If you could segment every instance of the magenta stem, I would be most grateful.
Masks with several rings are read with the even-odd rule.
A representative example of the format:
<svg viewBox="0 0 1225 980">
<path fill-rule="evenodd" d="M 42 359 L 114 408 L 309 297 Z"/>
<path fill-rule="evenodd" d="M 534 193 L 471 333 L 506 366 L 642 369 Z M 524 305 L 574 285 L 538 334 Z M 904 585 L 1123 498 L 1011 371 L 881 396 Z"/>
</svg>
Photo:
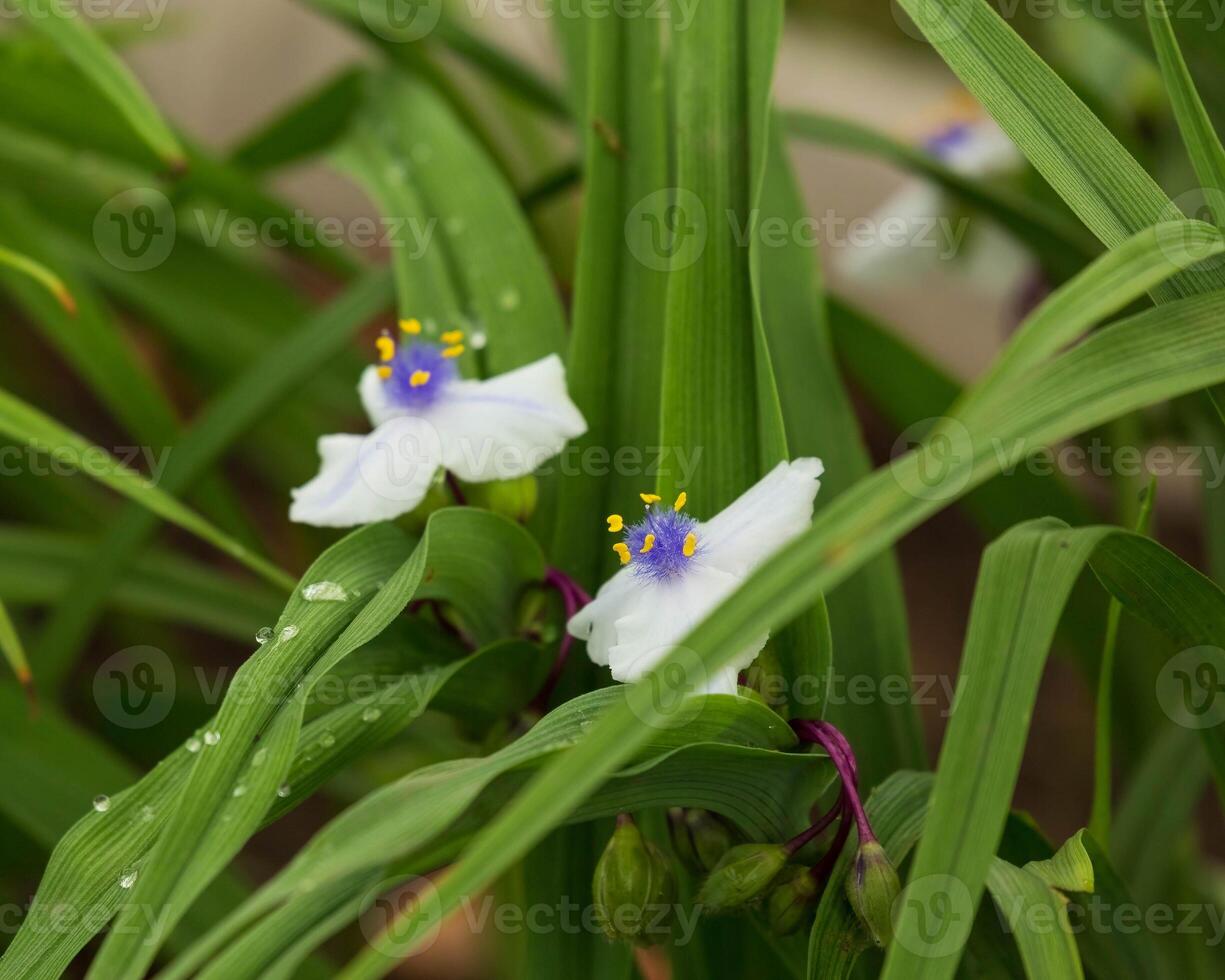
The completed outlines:
<svg viewBox="0 0 1225 980">
<path fill-rule="evenodd" d="M 544 583 L 558 591 L 562 598 L 567 622 L 582 608 L 592 600 L 580 585 L 559 569 L 549 568 L 546 572 Z M 574 638 L 567 632 L 563 632 L 558 651 L 545 682 L 530 706 L 541 714 L 546 713 L 549 700 L 561 677 L 568 660 Z"/>
<path fill-rule="evenodd" d="M 845 793 L 840 793 L 839 797 L 828 811 L 817 818 L 809 828 L 787 842 L 784 846 L 792 856 L 813 840 L 845 812 Z"/>
<path fill-rule="evenodd" d="M 849 813 L 854 816 L 861 844 L 876 840 L 858 794 L 858 770 L 852 749 L 842 732 L 828 722 L 801 720 L 796 719 L 791 724 L 796 734 L 805 741 L 821 745 L 830 757 L 842 781 L 844 804 Z"/>
</svg>

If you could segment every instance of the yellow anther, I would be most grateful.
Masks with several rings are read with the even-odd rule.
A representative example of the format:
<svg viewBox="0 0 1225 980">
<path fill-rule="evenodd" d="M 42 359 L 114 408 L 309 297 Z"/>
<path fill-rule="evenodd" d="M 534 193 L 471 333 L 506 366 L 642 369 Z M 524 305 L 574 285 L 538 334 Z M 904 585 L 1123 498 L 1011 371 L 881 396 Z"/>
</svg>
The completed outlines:
<svg viewBox="0 0 1225 980">
<path fill-rule="evenodd" d="M 696 550 L 697 540 L 695 533 L 691 532 L 685 538 L 683 546 L 683 553 L 685 557 L 692 557 Z"/>
<path fill-rule="evenodd" d="M 681 511 L 685 507 L 687 500 L 687 492 L 681 491 L 675 500 L 673 507 L 674 511 L 677 512 Z"/>
<path fill-rule="evenodd" d="M 402 331 L 411 335 L 416 335 L 420 334 L 422 330 L 422 326 L 419 320 L 414 319 L 402 319 L 399 324 Z"/>
<path fill-rule="evenodd" d="M 624 527 L 624 521 L 622 516 L 618 514 L 612 514 L 607 517 L 608 530 L 613 533 L 620 532 Z"/>
<path fill-rule="evenodd" d="M 396 349 L 394 341 L 389 336 L 380 336 L 376 341 L 376 345 L 380 359 L 384 362 L 390 361 L 394 358 Z"/>
<path fill-rule="evenodd" d="M 385 380 L 391 377 L 392 373 L 393 373 L 391 368 L 386 366 L 381 366 L 377 368 L 378 375 L 381 379 Z"/>
<path fill-rule="evenodd" d="M 441 334 L 440 339 L 444 344 L 453 345 L 462 342 L 464 335 L 463 331 L 459 330 L 451 330 Z"/>
<path fill-rule="evenodd" d="M 622 565 L 628 564 L 631 559 L 629 548 L 625 543 L 621 542 L 614 545 L 612 549 L 619 557 Z"/>
<path fill-rule="evenodd" d="M 648 505 L 659 502 L 661 498 L 659 495 L 651 493 L 640 493 L 640 497 L 643 502 Z"/>
<path fill-rule="evenodd" d="M 424 370 L 416 370 L 411 375 L 409 381 L 411 387 L 415 388 L 423 386 L 428 383 L 431 377 L 431 372 Z"/>
<path fill-rule="evenodd" d="M 445 358 L 456 358 L 463 354 L 465 349 L 464 344 L 456 344 L 446 348 L 442 352 L 442 356 Z"/>
<path fill-rule="evenodd" d="M 657 537 L 653 534 L 648 533 L 644 538 L 642 546 L 640 550 L 640 554 L 646 554 L 650 552 L 654 546 L 656 538 Z"/>
</svg>

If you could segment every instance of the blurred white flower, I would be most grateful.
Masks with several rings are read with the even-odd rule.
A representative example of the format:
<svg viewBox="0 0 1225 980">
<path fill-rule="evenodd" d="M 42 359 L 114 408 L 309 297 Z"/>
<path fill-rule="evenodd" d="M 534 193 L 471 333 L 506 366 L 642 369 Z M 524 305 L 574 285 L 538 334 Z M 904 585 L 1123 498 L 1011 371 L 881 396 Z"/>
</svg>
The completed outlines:
<svg viewBox="0 0 1225 980">
<path fill-rule="evenodd" d="M 672 503 L 661 502 L 654 494 L 642 494 L 646 509 L 642 520 L 630 526 L 616 513 L 607 519 L 611 533 L 624 532 L 624 539 L 612 547 L 624 565 L 568 623 L 569 633 L 587 643 L 588 655 L 596 664 L 610 666 L 613 678 L 626 683 L 639 679 L 673 650 L 677 643 L 714 610 L 761 562 L 809 527 L 823 466 L 819 459 L 805 458 L 780 464 L 714 518 L 702 523 L 685 513 L 686 493 Z M 735 693 L 739 671 L 751 664 L 768 640 L 768 634 L 762 634 L 704 684 L 709 693 Z"/>
<path fill-rule="evenodd" d="M 421 326 L 416 320 L 403 321 L 400 344 L 385 334 L 378 342 L 381 364 L 365 369 L 358 389 L 374 430 L 366 436 L 342 434 L 322 436 L 317 443 L 322 462 L 318 476 L 292 492 L 290 519 L 318 526 L 346 527 L 393 518 L 413 510 L 423 499 L 442 468 L 464 481 L 473 484 L 527 476 L 586 430 L 585 420 L 568 396 L 563 364 L 555 354 L 486 381 L 460 379 L 455 361 L 464 353 L 463 334 L 457 330 L 441 334 L 440 344 L 421 339 Z"/>
<path fill-rule="evenodd" d="M 957 200 L 937 184 L 924 178 L 910 178 L 867 217 L 870 234 L 854 240 L 835 257 L 839 268 L 849 279 L 867 284 L 908 284 L 922 280 L 938 267 L 955 266 L 961 280 L 987 295 L 1007 295 L 1020 288 L 1032 273 L 1033 264 L 1025 247 L 989 217 L 977 215 L 972 222 Z M 950 169 L 965 177 L 991 179 L 1021 173 L 1025 158 L 1004 131 L 972 101 L 962 94 L 940 109 L 934 122 L 925 129 L 920 141 L 924 149 Z"/>
</svg>

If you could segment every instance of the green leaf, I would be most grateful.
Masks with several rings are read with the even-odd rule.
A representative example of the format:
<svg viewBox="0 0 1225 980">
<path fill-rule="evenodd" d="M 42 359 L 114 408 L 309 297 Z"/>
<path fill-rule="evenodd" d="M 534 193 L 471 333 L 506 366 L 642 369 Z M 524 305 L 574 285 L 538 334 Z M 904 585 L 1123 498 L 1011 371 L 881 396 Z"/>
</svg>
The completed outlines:
<svg viewBox="0 0 1225 980">
<path fill-rule="evenodd" d="M 75 11 L 67 9 L 52 0 L 18 0 L 18 6 L 26 16 L 27 23 L 54 43 L 121 112 L 137 135 L 150 147 L 171 171 L 180 169 L 187 163 L 184 150 L 152 101 L 129 70 L 85 24 L 83 18 Z"/>
<path fill-rule="evenodd" d="M 1051 859 L 1028 862 L 1024 867 L 1025 871 L 1040 878 L 1049 886 L 1060 891 L 1092 893 L 1095 887 L 1093 863 L 1084 842 L 1086 831 L 1082 829 L 1066 841 Z"/>
<path fill-rule="evenodd" d="M 1208 202 L 1214 221 L 1219 225 L 1225 221 L 1218 196 L 1225 192 L 1225 151 L 1195 86 L 1173 29 L 1166 0 L 1145 0 L 1145 8 L 1157 58 L 1183 141 Z"/>
<path fill-rule="evenodd" d="M 657 492 L 670 500 L 681 487 L 677 450 L 702 447 L 702 460 L 684 487 L 694 503 L 714 511 L 730 503 L 786 452 L 782 426 L 752 281 L 756 234 L 756 203 L 766 159 L 769 87 L 781 23 L 780 2 L 701 4 L 685 29 L 673 28 L 672 39 L 676 93 L 676 132 L 686 134 L 675 142 L 676 182 L 668 280 L 662 376 L 661 444 L 669 455 L 657 481 Z M 657 225 L 666 231 L 664 208 L 660 206 Z M 744 147 L 740 153 L 725 152 L 732 142 Z"/>
<path fill-rule="evenodd" d="M 1062 199 L 1101 241 L 1111 248 L 1145 227 L 1180 217 L 1178 209 L 1098 119 L 984 0 L 899 0 L 902 7 L 962 81 L 972 91 Z M 1164 299 L 1202 292 L 1225 285 L 1225 268 L 1191 268 L 1154 291 L 1155 298 Z"/>
<path fill-rule="evenodd" d="M 496 617 L 499 631 L 508 631 L 512 600 L 522 586 L 543 575 L 543 560 L 525 531 L 493 515 L 468 509 L 436 512 L 420 545 L 410 551 L 406 537 L 388 525 L 375 525 L 354 533 L 322 556 L 303 577 L 303 586 L 324 580 L 340 584 L 346 597 L 338 601 L 311 601 L 296 591 L 276 625 L 276 640 L 238 670 L 217 717 L 205 728 L 220 737 L 181 747 L 136 786 L 113 797 L 107 812 L 86 817 L 59 844 L 36 900 L 35 911 L 53 908 L 59 894 L 78 894 L 88 885 L 102 910 L 118 910 L 126 894 L 114 884 L 124 867 L 141 871 L 133 895 L 154 893 L 148 900 L 166 908 L 165 927 L 181 918 L 194 898 L 260 824 L 292 807 L 327 777 L 372 744 L 385 740 L 416 717 L 442 686 L 477 661 L 465 660 L 418 668 L 371 695 L 344 704 L 303 726 L 307 694 L 354 650 L 378 635 L 411 599 L 428 571 L 431 594 L 451 603 L 465 625 L 476 631 Z M 0 966 L 0 976 L 54 976 L 105 921 L 96 918 L 54 937 L 40 931 L 32 914 L 33 925 L 18 935 Z M 151 937 L 148 922 L 138 929 L 149 943 L 137 957 L 152 957 L 165 936 L 162 928 Z M 447 555 L 470 555 L 477 547 L 487 549 L 484 563 L 461 562 Z M 111 946 L 123 946 L 115 931 L 100 955 L 107 958 Z M 22 973 L 36 962 L 45 973 Z"/>
<path fill-rule="evenodd" d="M 284 594 L 278 589 L 224 575 L 196 560 L 153 549 L 136 560 L 116 585 L 110 597 L 113 609 L 163 621 L 180 623 L 226 639 L 247 641 L 276 617 Z M 93 537 L 32 526 L 0 525 L 0 598 L 13 605 L 50 605 L 62 598 L 75 570 L 91 557 L 96 546 Z"/>
<path fill-rule="evenodd" d="M 170 458 L 160 483 L 164 493 L 177 493 L 190 486 L 245 432 L 282 400 L 311 381 L 324 365 L 346 348 L 353 334 L 382 310 L 390 298 L 389 275 L 374 271 L 356 282 L 328 306 L 306 317 L 283 344 L 266 350 L 202 411 Z M 71 587 L 74 602 L 60 607 L 41 635 L 35 660 L 39 674 L 57 680 L 66 674 L 79 645 L 93 624 L 119 570 L 123 568 L 157 526 L 158 512 L 142 507 L 123 514 L 108 529 L 93 560 L 83 567 Z"/>
<path fill-rule="evenodd" d="M 365 86 L 366 70 L 346 67 L 246 135 L 230 155 L 230 162 L 250 172 L 263 174 L 312 157 L 326 150 L 344 134 L 362 100 Z"/>
<path fill-rule="evenodd" d="M 216 946 L 244 924 L 288 901 L 293 908 L 311 901 L 311 882 L 341 881 L 362 870 L 376 871 L 391 861 L 409 858 L 424 847 L 437 848 L 439 835 L 465 837 L 497 811 L 531 772 L 575 743 L 606 711 L 622 702 L 622 689 L 608 689 L 585 694 L 554 710 L 525 735 L 488 757 L 447 762 L 414 772 L 364 798 L 322 829 L 291 863 L 212 937 Z M 796 828 L 797 817 L 806 807 L 793 805 L 821 791 L 832 775 L 822 756 L 778 752 L 795 744 L 789 728 L 773 712 L 748 699 L 719 695 L 703 697 L 676 727 L 660 732 L 593 797 L 570 816 L 578 822 L 667 804 L 708 808 L 721 813 L 754 839 L 782 840 Z"/>
<path fill-rule="evenodd" d="M 20 636 L 5 605 L 0 601 L 0 653 L 8 663 L 16 679 L 27 693 L 32 705 L 34 701 L 34 692 L 32 675 Z"/>
<path fill-rule="evenodd" d="M 545 264 L 511 190 L 442 100 L 424 84 L 385 74 L 371 81 L 367 107 L 356 120 L 351 142 L 342 149 L 340 161 L 356 173 L 387 215 L 400 226 L 392 253 L 401 317 L 434 322 L 441 331 L 461 326 L 485 335 L 485 347 L 469 348 L 483 374 L 499 374 L 564 348 L 564 317 Z"/>
<path fill-rule="evenodd" d="M 986 884 L 1010 934 L 1014 937 L 1021 954 L 1027 977 L 1078 980 L 1084 976 L 1079 953 L 1062 896 L 1037 875 L 997 858 L 991 862 L 986 878 Z"/>
<path fill-rule="evenodd" d="M 77 308 L 74 298 L 61 279 L 43 264 L 27 256 L 0 245 L 0 265 L 5 266 L 34 281 L 50 294 L 64 311 L 70 316 L 75 314 Z"/>
<path fill-rule="evenodd" d="M 579 459 L 612 455 L 606 480 L 581 471 L 564 473 L 559 489 L 554 546 L 560 564 L 592 586 L 611 565 L 607 532 L 599 518 L 630 506 L 652 483 L 649 457 L 660 444 L 660 374 L 666 271 L 641 259 L 654 256 L 655 217 L 639 203 L 667 195 L 668 167 L 664 100 L 640 98 L 642 86 L 663 86 L 665 75 L 661 36 L 645 18 L 589 17 L 584 19 L 587 82 L 583 88 L 591 96 L 583 117 L 598 122 L 585 127 L 585 196 L 577 261 L 567 379 L 570 392 L 588 423 L 588 434 L 573 445 Z M 624 466 L 615 454 L 623 449 L 637 454 L 640 466 Z"/>
<path fill-rule="evenodd" d="M 51 455 L 61 463 L 71 467 L 127 497 L 151 513 L 184 529 L 229 555 L 271 583 L 288 587 L 293 581 L 281 571 L 218 529 L 139 473 L 129 468 L 101 447 L 96 446 L 8 392 L 0 390 L 0 432 L 28 447 Z"/>
<path fill-rule="evenodd" d="M 1150 539 L 1111 527 L 1070 529 L 1056 521 L 1038 521 L 1018 526 L 987 549 L 976 591 L 960 672 L 958 698 L 943 744 L 930 810 L 931 830 L 919 845 L 907 886 L 926 897 L 905 903 L 882 977 L 952 977 L 961 951 L 957 936 L 969 926 L 1003 829 L 1020 764 L 1038 686 L 1060 612 L 1082 567 L 1090 562 L 1102 583 L 1135 613 L 1184 643 L 1204 642 L 1225 625 L 1225 594 Z M 925 889 L 932 880 L 946 900 L 940 920 L 947 928 L 934 930 L 917 910 L 938 892 Z"/>
</svg>

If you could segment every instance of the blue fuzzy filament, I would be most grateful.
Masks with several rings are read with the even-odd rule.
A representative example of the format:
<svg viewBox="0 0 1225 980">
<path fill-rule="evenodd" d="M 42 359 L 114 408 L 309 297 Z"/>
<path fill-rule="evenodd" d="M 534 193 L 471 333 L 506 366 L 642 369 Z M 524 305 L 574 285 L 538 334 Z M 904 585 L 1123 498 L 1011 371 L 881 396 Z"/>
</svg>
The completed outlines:
<svg viewBox="0 0 1225 980">
<path fill-rule="evenodd" d="M 683 512 L 679 512 L 667 506 L 653 505 L 647 508 L 643 520 L 626 528 L 624 540 L 630 551 L 630 566 L 636 573 L 654 581 L 666 581 L 684 572 L 692 559 L 684 555 L 685 540 L 690 533 L 696 533 L 698 521 Z M 644 554 L 641 550 L 648 534 L 656 535 L 651 551 Z"/>
<path fill-rule="evenodd" d="M 443 355 L 443 348 L 427 342 L 415 342 L 398 346 L 395 357 L 385 366 L 390 367 L 392 374 L 384 382 L 389 400 L 404 408 L 421 409 L 432 405 L 446 385 L 457 377 L 457 368 L 454 360 Z M 414 388 L 410 380 L 417 371 L 429 372 L 429 381 Z"/>
</svg>

